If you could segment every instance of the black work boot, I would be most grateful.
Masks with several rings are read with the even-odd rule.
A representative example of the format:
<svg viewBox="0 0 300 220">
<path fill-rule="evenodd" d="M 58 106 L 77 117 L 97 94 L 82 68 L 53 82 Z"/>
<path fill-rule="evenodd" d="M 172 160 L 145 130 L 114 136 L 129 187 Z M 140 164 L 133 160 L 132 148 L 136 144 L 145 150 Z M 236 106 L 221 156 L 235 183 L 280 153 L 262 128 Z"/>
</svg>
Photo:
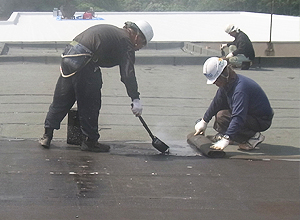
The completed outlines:
<svg viewBox="0 0 300 220">
<path fill-rule="evenodd" d="M 99 143 L 96 139 L 96 141 L 92 140 L 89 140 L 87 137 L 87 139 L 83 141 L 80 148 L 82 151 L 99 152 L 109 152 L 110 148 L 110 146 L 108 145 Z"/>
<path fill-rule="evenodd" d="M 39 142 L 43 147 L 48 149 L 50 148 L 50 144 L 53 137 L 53 133 L 54 129 L 50 128 L 45 128 L 45 133 L 44 133 L 42 138 L 39 141 Z"/>
<path fill-rule="evenodd" d="M 245 61 L 243 62 L 242 63 L 241 70 L 249 70 L 250 66 L 251 66 L 251 62 Z"/>
</svg>

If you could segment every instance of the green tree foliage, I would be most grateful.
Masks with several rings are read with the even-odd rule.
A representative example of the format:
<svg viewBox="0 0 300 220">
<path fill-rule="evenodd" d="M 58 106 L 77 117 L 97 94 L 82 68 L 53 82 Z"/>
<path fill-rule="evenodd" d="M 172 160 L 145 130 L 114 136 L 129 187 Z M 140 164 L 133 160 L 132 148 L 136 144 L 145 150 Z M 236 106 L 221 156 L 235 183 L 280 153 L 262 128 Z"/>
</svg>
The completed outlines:
<svg viewBox="0 0 300 220">
<path fill-rule="evenodd" d="M 78 10 L 83 11 L 84 11 L 90 7 L 93 7 L 95 11 L 117 11 L 121 10 L 119 0 L 75 0 Z"/>
<path fill-rule="evenodd" d="M 53 9 L 54 7 L 58 7 L 63 4 L 65 0 L 53 0 L 49 1 L 43 0 L 7 0 L 11 2 L 13 10 L 16 11 L 49 11 L 49 9 Z"/>
<path fill-rule="evenodd" d="M 273 9 L 274 14 L 278 14 L 300 16 L 300 0 L 235 0 L 175 0 L 125 0 L 119 3 L 124 11 L 247 11 L 252 12 L 271 13 L 271 9 L 272 1 L 274 6 Z"/>
</svg>

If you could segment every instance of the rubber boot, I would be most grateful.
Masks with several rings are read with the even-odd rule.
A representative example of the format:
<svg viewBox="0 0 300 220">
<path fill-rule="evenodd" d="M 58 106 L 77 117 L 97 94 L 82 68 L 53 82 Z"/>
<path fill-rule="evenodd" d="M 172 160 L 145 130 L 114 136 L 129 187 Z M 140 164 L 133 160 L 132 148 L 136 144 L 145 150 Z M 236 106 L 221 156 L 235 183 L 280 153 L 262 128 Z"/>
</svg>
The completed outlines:
<svg viewBox="0 0 300 220">
<path fill-rule="evenodd" d="M 110 146 L 108 145 L 99 143 L 96 139 L 96 141 L 94 140 L 90 140 L 89 138 L 85 138 L 87 139 L 83 141 L 80 148 L 82 151 L 99 152 L 109 152 L 110 148 Z"/>
<path fill-rule="evenodd" d="M 39 142 L 41 145 L 42 146 L 45 148 L 49 149 L 50 148 L 50 144 L 53 137 L 53 133 L 54 129 L 50 128 L 45 128 L 45 133 L 44 133 L 42 138 L 39 141 Z"/>
</svg>

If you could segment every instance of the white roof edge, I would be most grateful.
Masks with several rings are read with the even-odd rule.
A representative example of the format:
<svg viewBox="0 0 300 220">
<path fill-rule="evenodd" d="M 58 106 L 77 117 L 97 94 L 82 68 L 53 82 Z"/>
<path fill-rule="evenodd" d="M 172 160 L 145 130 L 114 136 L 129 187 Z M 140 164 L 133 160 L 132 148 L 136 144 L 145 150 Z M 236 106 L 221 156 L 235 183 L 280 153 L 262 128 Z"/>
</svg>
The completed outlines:
<svg viewBox="0 0 300 220">
<path fill-rule="evenodd" d="M 270 14 L 240 11 L 206 11 L 202 12 L 96 12 L 97 20 L 57 20 L 57 17 L 53 17 L 54 12 L 13 12 L 7 21 L 0 21 L 0 31 L 7 34 L 0 36 L 0 42 L 26 42 L 69 41 L 73 39 L 77 34 L 91 26 L 98 24 L 111 24 L 121 27 L 125 21 L 130 20 L 134 21 L 139 20 L 146 20 L 152 25 L 154 32 L 154 36 L 153 41 L 157 42 L 161 41 L 182 42 L 192 41 L 205 42 L 229 42 L 234 39 L 224 32 L 225 25 L 229 23 L 234 23 L 238 26 L 248 35 L 252 42 L 268 42 L 270 37 Z M 300 17 L 273 14 L 272 39 L 273 42 L 296 42 L 300 41 Z M 76 12 L 75 17 L 82 15 L 84 12 Z"/>
</svg>

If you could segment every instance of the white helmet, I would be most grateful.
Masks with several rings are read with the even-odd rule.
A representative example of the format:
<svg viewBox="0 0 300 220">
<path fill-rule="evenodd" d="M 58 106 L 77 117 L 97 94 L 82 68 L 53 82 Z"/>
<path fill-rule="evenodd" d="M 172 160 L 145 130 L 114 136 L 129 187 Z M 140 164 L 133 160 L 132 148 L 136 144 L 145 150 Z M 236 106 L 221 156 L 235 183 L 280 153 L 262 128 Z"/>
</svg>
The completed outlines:
<svg viewBox="0 0 300 220">
<path fill-rule="evenodd" d="M 227 66 L 227 61 L 217 57 L 211 57 L 205 61 L 203 68 L 203 73 L 207 78 L 207 84 L 213 84 L 221 74 L 226 66 Z"/>
<path fill-rule="evenodd" d="M 151 26 L 148 22 L 141 20 L 136 22 L 135 23 L 141 32 L 142 32 L 146 39 L 146 43 L 148 44 L 153 37 L 154 34 Z"/>
<path fill-rule="evenodd" d="M 228 34 L 234 31 L 235 31 L 239 32 L 239 28 L 235 25 L 234 24 L 230 24 L 225 27 L 225 32 Z"/>
</svg>

